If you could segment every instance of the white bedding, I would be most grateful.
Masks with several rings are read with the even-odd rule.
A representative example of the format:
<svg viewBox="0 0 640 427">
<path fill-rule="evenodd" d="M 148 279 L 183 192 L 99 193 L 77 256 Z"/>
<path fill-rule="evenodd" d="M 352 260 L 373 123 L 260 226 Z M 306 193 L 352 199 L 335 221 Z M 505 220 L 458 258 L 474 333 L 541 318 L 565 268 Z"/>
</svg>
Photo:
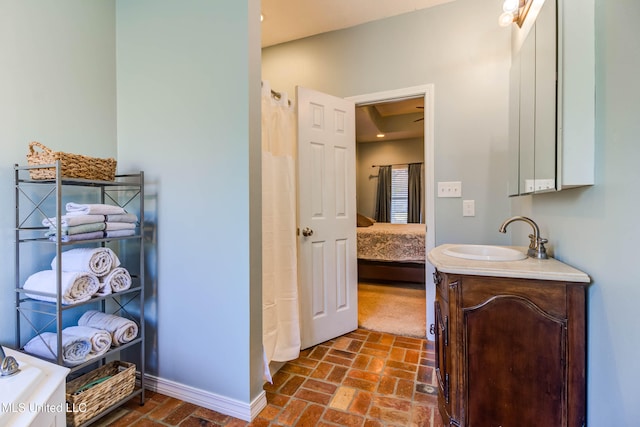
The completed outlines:
<svg viewBox="0 0 640 427">
<path fill-rule="evenodd" d="M 426 235 L 426 224 L 396 224 L 375 222 L 371 227 L 357 227 L 357 253 L 358 259 L 376 261 L 405 262 L 425 263 L 426 245 L 425 239 Z"/>
</svg>

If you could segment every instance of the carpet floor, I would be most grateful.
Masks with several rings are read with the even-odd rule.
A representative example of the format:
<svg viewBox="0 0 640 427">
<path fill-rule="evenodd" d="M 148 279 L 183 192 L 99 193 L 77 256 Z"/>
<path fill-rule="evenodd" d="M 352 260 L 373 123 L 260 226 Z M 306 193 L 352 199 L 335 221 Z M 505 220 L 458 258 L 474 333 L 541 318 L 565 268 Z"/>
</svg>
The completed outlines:
<svg viewBox="0 0 640 427">
<path fill-rule="evenodd" d="M 396 335 L 426 338 L 426 293 L 424 284 L 391 284 L 360 282 L 358 286 L 358 323 L 361 328 L 374 331 L 390 333 Z"/>
</svg>

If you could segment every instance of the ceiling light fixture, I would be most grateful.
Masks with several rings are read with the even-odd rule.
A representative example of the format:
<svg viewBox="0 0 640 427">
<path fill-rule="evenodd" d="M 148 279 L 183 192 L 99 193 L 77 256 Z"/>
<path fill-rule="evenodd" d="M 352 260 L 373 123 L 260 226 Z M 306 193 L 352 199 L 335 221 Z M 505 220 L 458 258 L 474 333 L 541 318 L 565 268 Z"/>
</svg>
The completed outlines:
<svg viewBox="0 0 640 427">
<path fill-rule="evenodd" d="M 385 134 L 383 133 L 379 133 L 375 136 L 378 138 L 384 138 L 385 136 Z"/>
<path fill-rule="evenodd" d="M 531 6 L 532 0 L 504 0 L 503 5 L 503 13 L 499 17 L 499 25 L 505 27 L 514 22 L 520 27 L 521 27 Z"/>
</svg>

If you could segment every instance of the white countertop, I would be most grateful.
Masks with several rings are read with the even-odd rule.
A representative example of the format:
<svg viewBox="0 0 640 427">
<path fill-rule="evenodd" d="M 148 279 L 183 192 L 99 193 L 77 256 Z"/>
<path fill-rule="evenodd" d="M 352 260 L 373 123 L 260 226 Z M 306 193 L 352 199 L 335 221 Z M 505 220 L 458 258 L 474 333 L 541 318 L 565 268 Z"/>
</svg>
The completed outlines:
<svg viewBox="0 0 640 427">
<path fill-rule="evenodd" d="M 482 276 L 507 277 L 531 279 L 590 283 L 590 277 L 583 272 L 552 258 L 544 260 L 531 258 L 515 261 L 486 261 L 465 259 L 447 255 L 442 252 L 448 248 L 457 245 L 445 244 L 432 249 L 428 254 L 428 260 L 438 270 L 446 273 Z M 520 250 L 526 253 L 527 247 L 510 247 Z"/>
</svg>

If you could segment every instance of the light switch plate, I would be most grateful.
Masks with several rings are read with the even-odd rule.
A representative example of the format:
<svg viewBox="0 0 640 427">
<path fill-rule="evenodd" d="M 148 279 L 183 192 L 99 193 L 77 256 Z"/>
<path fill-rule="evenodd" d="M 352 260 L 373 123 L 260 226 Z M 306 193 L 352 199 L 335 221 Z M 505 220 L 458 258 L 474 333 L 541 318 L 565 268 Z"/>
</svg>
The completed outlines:
<svg viewBox="0 0 640 427">
<path fill-rule="evenodd" d="M 445 197 L 452 198 L 457 198 L 461 197 L 461 182 L 457 181 L 458 182 L 438 182 L 438 197 L 441 198 Z"/>
<path fill-rule="evenodd" d="M 475 200 L 463 200 L 463 216 L 466 217 L 471 217 L 475 216 Z"/>
</svg>

